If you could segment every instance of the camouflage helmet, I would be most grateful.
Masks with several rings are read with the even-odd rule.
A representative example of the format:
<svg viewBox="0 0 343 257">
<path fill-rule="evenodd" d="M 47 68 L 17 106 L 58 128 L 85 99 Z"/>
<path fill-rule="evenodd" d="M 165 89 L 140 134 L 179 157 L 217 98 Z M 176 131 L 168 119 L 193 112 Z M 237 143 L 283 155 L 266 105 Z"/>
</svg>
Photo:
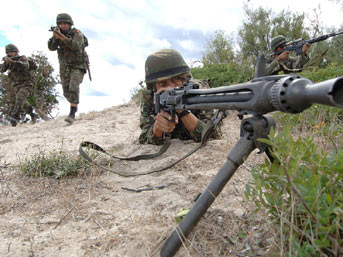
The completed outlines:
<svg viewBox="0 0 343 257">
<path fill-rule="evenodd" d="M 273 38 L 272 37 L 271 44 L 271 49 L 275 52 L 277 48 L 281 46 L 287 42 L 285 37 L 281 35 L 279 35 L 277 36 Z"/>
<path fill-rule="evenodd" d="M 71 24 L 69 25 L 74 25 L 73 21 L 70 15 L 66 13 L 60 13 L 62 14 L 58 14 L 56 19 L 56 23 L 57 25 L 61 22 L 65 22 Z"/>
<path fill-rule="evenodd" d="M 190 69 L 184 60 L 180 53 L 175 50 L 171 49 L 162 49 L 148 56 L 145 63 L 145 81 L 151 90 L 151 83 L 162 81 L 168 79 L 178 76 L 182 74 L 189 73 Z"/>
<path fill-rule="evenodd" d="M 19 52 L 19 49 L 13 44 L 9 44 L 5 46 L 6 55 L 7 54 L 10 52 Z"/>
</svg>

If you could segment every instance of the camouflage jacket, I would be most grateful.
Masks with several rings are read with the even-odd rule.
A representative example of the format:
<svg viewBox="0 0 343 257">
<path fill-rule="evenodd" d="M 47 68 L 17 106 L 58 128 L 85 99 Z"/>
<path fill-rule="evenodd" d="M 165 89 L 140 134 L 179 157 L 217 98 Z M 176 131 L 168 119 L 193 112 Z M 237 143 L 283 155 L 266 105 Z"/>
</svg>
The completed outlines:
<svg viewBox="0 0 343 257">
<path fill-rule="evenodd" d="M 88 56 L 84 48 L 89 45 L 88 44 L 87 38 L 83 35 L 81 31 L 75 28 L 71 28 L 66 34 L 67 39 L 63 41 L 55 38 L 56 37 L 51 37 L 48 42 L 48 46 L 49 50 L 53 51 L 57 50 L 59 62 L 61 67 L 70 66 L 70 67 L 79 69 L 86 70 L 86 65 L 88 62 Z"/>
<path fill-rule="evenodd" d="M 142 91 L 141 98 L 140 113 L 141 111 L 140 120 L 141 133 L 139 137 L 139 142 L 142 144 L 163 144 L 164 139 L 158 138 L 154 135 L 152 131 L 155 120 L 154 99 L 154 94 L 153 90 L 149 90 L 145 88 Z M 198 118 L 198 122 L 197 126 L 195 130 L 191 132 L 188 131 L 180 119 L 174 130 L 171 134 L 171 138 L 177 138 L 183 140 L 190 140 L 192 139 L 197 142 L 201 141 L 202 132 L 205 126 L 207 121 L 211 119 L 214 114 L 213 110 L 192 110 L 192 113 Z M 212 137 L 218 137 L 219 134 L 217 130 L 216 132 L 212 134 Z M 193 80 L 190 82 L 195 82 L 200 84 L 200 88 L 203 85 L 197 81 Z"/>
<path fill-rule="evenodd" d="M 24 85 L 27 86 L 32 86 L 33 84 L 33 77 L 30 71 L 30 67 L 28 59 L 26 56 L 18 56 L 18 55 L 13 58 L 14 62 L 12 63 L 4 63 L 0 65 L 0 72 L 3 73 L 7 71 L 8 71 L 8 77 L 10 80 L 13 87 Z M 4 56 L 3 61 L 6 57 L 10 58 L 9 56 Z"/>
<path fill-rule="evenodd" d="M 295 57 L 290 57 L 282 63 L 284 63 L 284 64 L 289 70 L 283 69 L 285 68 L 281 65 L 279 63 L 276 59 L 277 58 L 272 58 L 269 60 L 267 60 L 266 70 L 266 75 L 276 75 L 280 72 L 282 71 L 286 74 L 288 74 L 292 72 L 293 71 L 289 71 L 293 69 L 302 69 L 305 64 L 309 61 L 309 59 L 307 55 L 304 56 L 302 55 Z"/>
</svg>

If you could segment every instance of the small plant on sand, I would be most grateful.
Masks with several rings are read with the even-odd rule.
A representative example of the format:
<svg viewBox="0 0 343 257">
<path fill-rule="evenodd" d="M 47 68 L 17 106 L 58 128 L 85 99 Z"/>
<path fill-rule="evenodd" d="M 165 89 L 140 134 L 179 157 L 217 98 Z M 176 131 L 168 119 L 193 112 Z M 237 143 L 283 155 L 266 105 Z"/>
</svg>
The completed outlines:
<svg viewBox="0 0 343 257">
<path fill-rule="evenodd" d="M 323 150 L 315 144 L 312 137 L 296 139 L 291 134 L 293 126 L 287 125 L 277 136 L 273 130 L 269 139 L 262 140 L 273 147 L 272 154 L 275 160 L 271 164 L 268 160 L 252 171 L 253 178 L 246 188 L 246 194 L 249 199 L 253 200 L 258 208 L 266 210 L 280 227 L 279 244 L 281 256 L 297 256 L 301 257 L 312 256 L 343 256 L 343 194 L 342 190 L 343 184 L 343 151 L 341 147 L 334 148 L 330 151 Z"/>
<path fill-rule="evenodd" d="M 27 175 L 37 177 L 45 176 L 46 177 L 51 177 L 60 178 L 70 176 L 75 176 L 79 174 L 88 170 L 91 164 L 80 156 L 74 156 L 68 153 L 63 150 L 55 150 L 47 154 L 47 153 L 41 151 L 33 156 L 32 158 L 21 161 L 19 167 L 21 172 Z"/>
</svg>

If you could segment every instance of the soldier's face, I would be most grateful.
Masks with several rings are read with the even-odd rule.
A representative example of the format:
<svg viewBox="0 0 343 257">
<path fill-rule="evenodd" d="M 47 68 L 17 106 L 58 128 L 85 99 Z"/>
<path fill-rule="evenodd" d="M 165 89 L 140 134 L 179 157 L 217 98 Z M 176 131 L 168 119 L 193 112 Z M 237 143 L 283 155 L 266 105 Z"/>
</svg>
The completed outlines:
<svg viewBox="0 0 343 257">
<path fill-rule="evenodd" d="M 59 28 L 64 31 L 68 31 L 70 29 L 71 25 L 69 23 L 65 22 L 60 22 L 58 25 Z"/>
<path fill-rule="evenodd" d="M 169 79 L 159 82 L 157 82 L 155 86 L 156 88 L 156 92 L 159 94 L 169 89 L 175 88 L 177 87 L 181 87 L 183 84 L 183 79 L 178 77 L 176 77 L 174 78 Z"/>
<path fill-rule="evenodd" d="M 15 52 L 10 51 L 12 52 L 8 52 L 8 55 L 11 57 L 13 57 L 17 55 L 17 52 L 13 51 Z"/>
<path fill-rule="evenodd" d="M 277 52 L 281 51 L 286 47 L 282 46 L 279 46 L 276 50 Z"/>
</svg>

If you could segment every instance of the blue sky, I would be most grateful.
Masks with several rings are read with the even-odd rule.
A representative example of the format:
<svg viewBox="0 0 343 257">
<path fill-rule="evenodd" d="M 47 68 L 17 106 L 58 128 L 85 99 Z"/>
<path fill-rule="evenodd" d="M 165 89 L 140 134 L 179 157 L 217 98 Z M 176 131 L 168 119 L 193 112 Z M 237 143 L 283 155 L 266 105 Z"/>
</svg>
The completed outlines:
<svg viewBox="0 0 343 257">
<path fill-rule="evenodd" d="M 51 25 L 55 25 L 56 15 L 63 12 L 69 13 L 73 18 L 76 28 L 80 29 L 89 39 L 89 46 L 87 50 L 90 57 L 92 77 L 91 83 L 86 75 L 81 88 L 81 97 L 80 110 L 86 112 L 95 108 L 100 109 L 121 103 L 129 100 L 132 88 L 138 87 L 139 81 L 144 80 L 144 63 L 147 56 L 151 53 L 162 48 L 174 48 L 180 52 L 189 64 L 201 58 L 207 41 L 215 30 L 223 30 L 235 36 L 244 19 L 243 5 L 245 1 L 230 1 L 214 0 L 210 1 L 192 0 L 176 0 L 172 1 L 152 0 L 101 0 L 95 1 L 57 0 L 53 1 L 33 0 L 13 0 L 2 3 L 2 10 L 10 10 L 15 6 L 16 16 L 9 12 L 3 12 L 0 16 L 0 52 L 4 53 L 4 46 L 9 43 L 15 43 L 23 54 L 30 56 L 32 52 L 41 51 L 46 54 L 58 73 L 58 67 L 57 54 L 47 50 L 47 42 L 52 33 L 48 31 Z M 281 2 L 262 0 L 250 0 L 249 4 L 255 7 L 262 6 L 273 9 L 275 13 L 288 8 L 293 11 L 311 13 L 313 8 L 317 7 L 321 2 L 322 18 L 326 26 L 340 26 L 342 11 L 335 2 L 326 0 L 306 0 L 300 1 L 290 0 Z M 61 114 L 65 113 L 69 108 L 67 102 L 61 101 Z"/>
</svg>

